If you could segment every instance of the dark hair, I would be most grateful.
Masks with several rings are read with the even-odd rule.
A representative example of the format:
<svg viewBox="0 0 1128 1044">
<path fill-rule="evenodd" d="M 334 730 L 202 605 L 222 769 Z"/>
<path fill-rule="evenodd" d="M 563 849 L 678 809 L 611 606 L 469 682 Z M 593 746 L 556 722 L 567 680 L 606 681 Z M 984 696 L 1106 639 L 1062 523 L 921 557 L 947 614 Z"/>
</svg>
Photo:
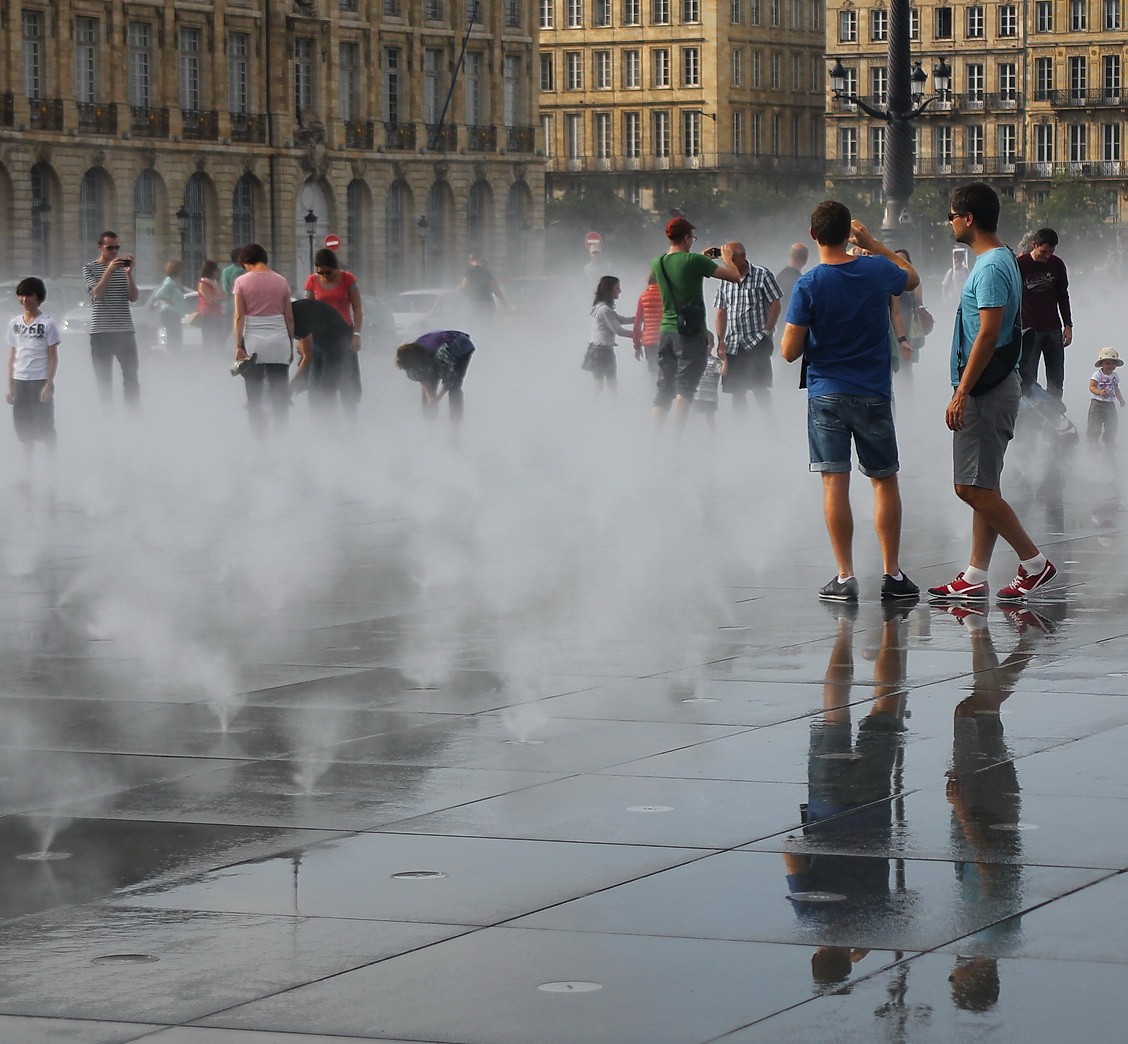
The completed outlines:
<svg viewBox="0 0 1128 1044">
<path fill-rule="evenodd" d="M 970 214 L 974 219 L 975 227 L 984 233 L 997 233 L 1000 203 L 997 193 L 986 183 L 971 183 L 956 188 L 950 195 L 950 210 L 954 213 L 964 215 Z"/>
<path fill-rule="evenodd" d="M 324 267 L 331 268 L 335 270 L 339 269 L 338 259 L 336 254 L 333 250 L 326 248 L 321 248 L 316 253 L 314 257 L 314 262 L 315 268 Z"/>
<path fill-rule="evenodd" d="M 603 275 L 598 284 L 594 295 L 593 306 L 600 303 L 613 304 L 612 290 L 621 283 L 617 277 L 610 275 Z"/>
<path fill-rule="evenodd" d="M 97 241 L 97 245 L 100 247 L 104 245 L 104 241 L 108 238 L 121 239 L 115 231 L 107 230 L 100 234 Z"/>
<path fill-rule="evenodd" d="M 1047 245 L 1056 247 L 1059 243 L 1059 239 L 1056 231 L 1052 228 L 1047 227 L 1036 230 L 1032 235 L 1031 242 L 1035 245 Z"/>
<path fill-rule="evenodd" d="M 410 342 L 401 345 L 396 349 L 395 360 L 397 368 L 404 370 L 416 370 L 430 363 L 431 358 L 419 343 Z"/>
<path fill-rule="evenodd" d="M 217 262 L 211 259 L 205 259 L 201 266 L 199 275 L 201 279 L 206 278 L 214 278 L 219 272 L 219 267 Z"/>
<path fill-rule="evenodd" d="M 240 258 L 243 248 L 239 247 L 231 249 L 230 258 L 231 263 L 236 265 L 240 263 Z"/>
<path fill-rule="evenodd" d="M 911 263 L 911 256 L 908 250 L 904 248 L 898 248 L 892 252 L 894 253 L 903 257 L 903 258 Z"/>
<path fill-rule="evenodd" d="M 843 203 L 833 200 L 823 200 L 813 209 L 810 220 L 811 232 L 818 243 L 823 246 L 835 246 L 845 243 L 849 237 L 852 217 L 850 211 Z"/>
<path fill-rule="evenodd" d="M 260 264 L 268 264 L 268 256 L 264 247 L 256 243 L 252 243 L 243 247 L 240 252 L 239 259 L 239 264 L 243 265 Z"/>
<path fill-rule="evenodd" d="M 178 278 L 182 270 L 183 266 L 181 261 L 176 259 L 170 259 L 166 264 L 164 269 L 166 276 Z"/>
<path fill-rule="evenodd" d="M 43 281 L 37 277 L 26 277 L 18 283 L 15 291 L 17 296 L 30 295 L 36 295 L 41 305 L 46 299 L 47 293 L 45 285 Z"/>
</svg>

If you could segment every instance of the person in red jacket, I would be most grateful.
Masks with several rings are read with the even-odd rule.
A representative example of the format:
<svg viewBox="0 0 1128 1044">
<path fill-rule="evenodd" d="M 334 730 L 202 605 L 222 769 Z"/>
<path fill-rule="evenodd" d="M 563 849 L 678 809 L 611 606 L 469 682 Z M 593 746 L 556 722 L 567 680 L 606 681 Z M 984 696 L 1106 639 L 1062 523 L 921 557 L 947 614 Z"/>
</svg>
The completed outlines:
<svg viewBox="0 0 1128 1044">
<path fill-rule="evenodd" d="M 1044 357 L 1047 391 L 1058 400 L 1062 400 L 1064 381 L 1064 349 L 1070 345 L 1073 334 L 1066 265 L 1055 253 L 1058 242 L 1058 235 L 1053 228 L 1042 228 L 1033 233 L 1028 252 L 1019 254 L 1017 261 L 1022 280 L 1022 328 L 1035 331 L 1029 345 L 1024 347 L 1019 366 L 1022 393 L 1026 395 L 1037 380 L 1040 359 Z"/>
<path fill-rule="evenodd" d="M 644 354 L 651 374 L 657 374 L 657 355 L 660 327 L 664 307 L 656 278 L 652 271 L 648 276 L 648 284 L 638 299 L 634 323 L 633 345 L 636 359 L 641 359 Z"/>
</svg>

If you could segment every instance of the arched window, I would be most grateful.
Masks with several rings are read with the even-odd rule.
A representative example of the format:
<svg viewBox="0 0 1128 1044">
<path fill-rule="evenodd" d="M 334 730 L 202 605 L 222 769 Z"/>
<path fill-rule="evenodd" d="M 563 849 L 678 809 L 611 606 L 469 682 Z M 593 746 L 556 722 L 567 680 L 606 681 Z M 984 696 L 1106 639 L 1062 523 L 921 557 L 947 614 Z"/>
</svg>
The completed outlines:
<svg viewBox="0 0 1128 1044">
<path fill-rule="evenodd" d="M 256 241 L 255 240 L 254 182 L 250 174 L 244 174 L 235 185 L 232 204 L 232 248 L 240 248 Z"/>
<path fill-rule="evenodd" d="M 183 243 L 183 260 L 186 276 L 194 281 L 206 256 L 206 237 L 205 176 L 198 171 L 189 178 L 186 186 L 183 205 L 188 214 L 184 224 Z"/>
<path fill-rule="evenodd" d="M 396 289 L 404 289 L 404 264 L 407 248 L 407 228 L 411 196 L 410 189 L 404 181 L 398 180 L 392 184 L 389 190 L 386 203 L 386 271 L 389 284 Z"/>
<path fill-rule="evenodd" d="M 98 236 L 104 229 L 104 220 L 100 174 L 95 168 L 90 168 L 84 174 L 79 187 L 79 244 L 78 248 L 80 255 L 89 252 L 90 245 L 96 243 Z"/>
<path fill-rule="evenodd" d="M 429 190 L 427 204 L 428 232 L 426 243 L 425 272 L 434 274 L 436 283 L 443 284 L 447 282 L 453 257 L 449 240 L 453 203 L 452 192 L 448 183 L 444 181 L 436 181 Z"/>
<path fill-rule="evenodd" d="M 51 271 L 50 240 L 50 213 L 52 208 L 48 198 L 49 194 L 49 172 L 43 163 L 37 163 L 31 169 L 29 174 L 32 202 L 32 260 L 35 271 L 47 276 Z"/>
<path fill-rule="evenodd" d="M 529 238 L 531 232 L 530 219 L 532 211 L 531 191 L 525 182 L 515 182 L 509 189 L 506 207 L 506 261 L 508 269 L 515 273 L 523 273 L 527 265 Z"/>
<path fill-rule="evenodd" d="M 362 283 L 368 283 L 371 274 L 367 248 L 368 237 L 367 220 L 369 193 L 367 185 L 362 180 L 352 180 L 347 187 L 346 196 L 346 234 L 345 241 L 349 268 Z"/>
<path fill-rule="evenodd" d="M 491 225 L 492 191 L 488 182 L 483 180 L 475 183 L 470 190 L 467 213 L 467 231 L 469 251 L 480 254 L 486 254 L 488 231 Z"/>
<path fill-rule="evenodd" d="M 136 217 L 155 217 L 157 212 L 157 205 L 159 177 L 152 168 L 145 168 L 138 177 L 134 187 L 134 211 Z"/>
</svg>

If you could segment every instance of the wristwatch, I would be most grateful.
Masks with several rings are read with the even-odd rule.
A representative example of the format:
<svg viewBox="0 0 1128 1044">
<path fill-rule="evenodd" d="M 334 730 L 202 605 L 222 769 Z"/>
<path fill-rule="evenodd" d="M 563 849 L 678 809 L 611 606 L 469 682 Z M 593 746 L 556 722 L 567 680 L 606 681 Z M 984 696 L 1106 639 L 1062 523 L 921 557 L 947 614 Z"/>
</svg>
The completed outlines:
<svg viewBox="0 0 1128 1044">
<path fill-rule="evenodd" d="M 908 343 L 908 339 L 907 337 L 902 335 L 898 337 L 898 343 Z"/>
</svg>

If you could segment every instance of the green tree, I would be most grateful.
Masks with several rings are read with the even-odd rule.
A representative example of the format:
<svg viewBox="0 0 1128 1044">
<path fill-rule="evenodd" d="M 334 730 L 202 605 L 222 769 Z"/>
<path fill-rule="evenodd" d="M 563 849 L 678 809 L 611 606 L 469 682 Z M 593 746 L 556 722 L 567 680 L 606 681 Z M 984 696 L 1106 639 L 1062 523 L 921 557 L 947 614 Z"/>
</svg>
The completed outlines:
<svg viewBox="0 0 1128 1044">
<path fill-rule="evenodd" d="M 1114 229 L 1106 220 L 1108 205 L 1102 188 L 1080 176 L 1061 173 L 1055 175 L 1046 198 L 1034 203 L 1029 207 L 1029 228 L 1053 227 L 1064 242 L 1082 245 L 1088 251 L 1106 248 L 1114 233 Z"/>
</svg>

